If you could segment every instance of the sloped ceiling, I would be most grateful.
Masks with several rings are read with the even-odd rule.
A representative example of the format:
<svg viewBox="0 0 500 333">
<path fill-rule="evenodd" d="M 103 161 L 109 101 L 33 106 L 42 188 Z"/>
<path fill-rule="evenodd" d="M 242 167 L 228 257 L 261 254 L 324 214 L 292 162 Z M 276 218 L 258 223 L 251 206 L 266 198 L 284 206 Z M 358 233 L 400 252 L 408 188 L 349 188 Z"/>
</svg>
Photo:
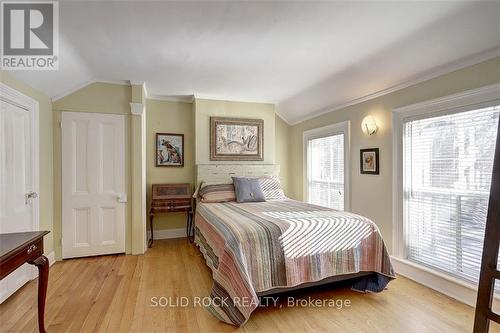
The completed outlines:
<svg viewBox="0 0 500 333">
<path fill-rule="evenodd" d="M 13 75 L 55 98 L 92 81 L 145 81 L 150 96 L 180 96 L 193 95 L 208 98 L 276 103 L 281 116 L 291 124 L 332 108 L 437 71 L 448 65 L 500 55 L 500 2 L 289 2 L 148 2 L 144 1 L 84 2 L 61 1 L 60 6 L 60 69 L 56 71 L 17 71 Z"/>
</svg>

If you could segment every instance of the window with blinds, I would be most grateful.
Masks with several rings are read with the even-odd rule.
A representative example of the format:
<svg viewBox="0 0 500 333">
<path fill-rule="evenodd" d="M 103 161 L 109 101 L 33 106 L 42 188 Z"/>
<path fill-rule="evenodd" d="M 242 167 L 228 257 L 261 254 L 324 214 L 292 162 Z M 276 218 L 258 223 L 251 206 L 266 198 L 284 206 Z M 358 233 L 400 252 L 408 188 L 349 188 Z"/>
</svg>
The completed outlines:
<svg viewBox="0 0 500 333">
<path fill-rule="evenodd" d="M 499 120 L 500 106 L 495 106 L 470 111 L 421 119 L 404 121 L 403 163 L 404 183 L 404 209 L 406 251 L 407 259 L 445 272 L 456 277 L 472 282 L 477 282 L 479 277 L 482 249 L 493 163 L 497 126 Z"/>
<path fill-rule="evenodd" d="M 307 143 L 308 147 L 308 199 L 309 203 L 315 204 L 339 210 L 344 210 L 344 133 L 339 133 L 334 135 L 319 138 L 309 139 Z"/>
</svg>

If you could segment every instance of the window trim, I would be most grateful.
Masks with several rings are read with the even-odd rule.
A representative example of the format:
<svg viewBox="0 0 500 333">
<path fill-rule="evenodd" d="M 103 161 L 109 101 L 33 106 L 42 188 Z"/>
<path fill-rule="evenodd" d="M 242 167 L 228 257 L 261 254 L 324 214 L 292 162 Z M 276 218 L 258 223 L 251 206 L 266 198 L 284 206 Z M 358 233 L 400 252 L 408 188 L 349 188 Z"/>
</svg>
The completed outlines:
<svg viewBox="0 0 500 333">
<path fill-rule="evenodd" d="M 393 109 L 392 126 L 393 124 L 393 141 L 392 145 L 393 153 L 393 176 L 392 191 L 393 195 L 392 210 L 392 225 L 393 229 L 392 238 L 392 256 L 406 261 L 407 255 L 405 249 L 406 239 L 404 221 L 404 200 L 403 196 L 404 192 L 403 186 L 404 182 L 403 168 L 404 164 L 403 143 L 403 126 L 405 121 L 432 117 L 467 111 L 500 103 L 500 83 L 495 84 L 423 102 Z"/>
<path fill-rule="evenodd" d="M 477 285 L 458 279 L 449 274 L 414 262 L 406 259 L 405 246 L 406 241 L 405 236 L 403 212 L 403 183 L 403 124 L 405 120 L 456 113 L 490 105 L 500 103 L 500 83 L 470 90 L 436 99 L 393 109 L 392 121 L 393 135 L 392 144 L 393 148 L 392 211 L 392 262 L 397 273 L 420 283 L 432 289 L 436 290 L 471 306 L 475 305 L 477 289 Z M 500 295 L 495 293 L 493 300 L 494 307 L 500 306 Z"/>
<path fill-rule="evenodd" d="M 344 211 L 351 211 L 350 186 L 351 188 L 350 179 L 350 172 L 351 174 L 350 163 L 351 158 L 350 151 L 350 121 L 344 121 L 342 122 L 336 123 L 322 127 L 309 130 L 303 132 L 303 197 L 305 202 L 308 202 L 309 196 L 308 185 L 309 173 L 310 171 L 308 167 L 309 154 L 308 147 L 308 141 L 312 139 L 316 139 L 342 133 L 344 134 Z"/>
</svg>

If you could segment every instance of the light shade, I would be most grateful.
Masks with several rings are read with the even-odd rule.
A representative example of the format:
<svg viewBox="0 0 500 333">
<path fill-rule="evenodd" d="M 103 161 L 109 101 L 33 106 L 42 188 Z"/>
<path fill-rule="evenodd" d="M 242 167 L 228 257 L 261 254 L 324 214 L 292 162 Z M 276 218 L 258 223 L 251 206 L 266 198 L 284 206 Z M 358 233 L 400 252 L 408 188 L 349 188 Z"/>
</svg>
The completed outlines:
<svg viewBox="0 0 500 333">
<path fill-rule="evenodd" d="M 378 126 L 375 117 L 371 116 L 373 115 L 368 115 L 362 120 L 361 127 L 364 133 L 368 135 L 371 135 L 376 133 L 378 129 Z"/>
</svg>

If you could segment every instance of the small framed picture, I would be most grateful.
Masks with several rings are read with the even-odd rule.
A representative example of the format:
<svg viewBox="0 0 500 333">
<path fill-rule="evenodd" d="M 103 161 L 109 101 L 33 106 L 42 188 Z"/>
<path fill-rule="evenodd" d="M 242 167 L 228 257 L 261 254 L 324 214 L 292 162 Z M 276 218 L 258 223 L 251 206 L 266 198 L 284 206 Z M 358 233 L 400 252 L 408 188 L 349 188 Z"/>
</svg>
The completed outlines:
<svg viewBox="0 0 500 333">
<path fill-rule="evenodd" d="M 368 149 L 360 149 L 360 170 L 361 174 L 370 174 L 379 175 L 379 148 L 370 148 Z"/>
<path fill-rule="evenodd" d="M 162 133 L 156 133 L 156 167 L 184 167 L 184 134 Z"/>
</svg>

